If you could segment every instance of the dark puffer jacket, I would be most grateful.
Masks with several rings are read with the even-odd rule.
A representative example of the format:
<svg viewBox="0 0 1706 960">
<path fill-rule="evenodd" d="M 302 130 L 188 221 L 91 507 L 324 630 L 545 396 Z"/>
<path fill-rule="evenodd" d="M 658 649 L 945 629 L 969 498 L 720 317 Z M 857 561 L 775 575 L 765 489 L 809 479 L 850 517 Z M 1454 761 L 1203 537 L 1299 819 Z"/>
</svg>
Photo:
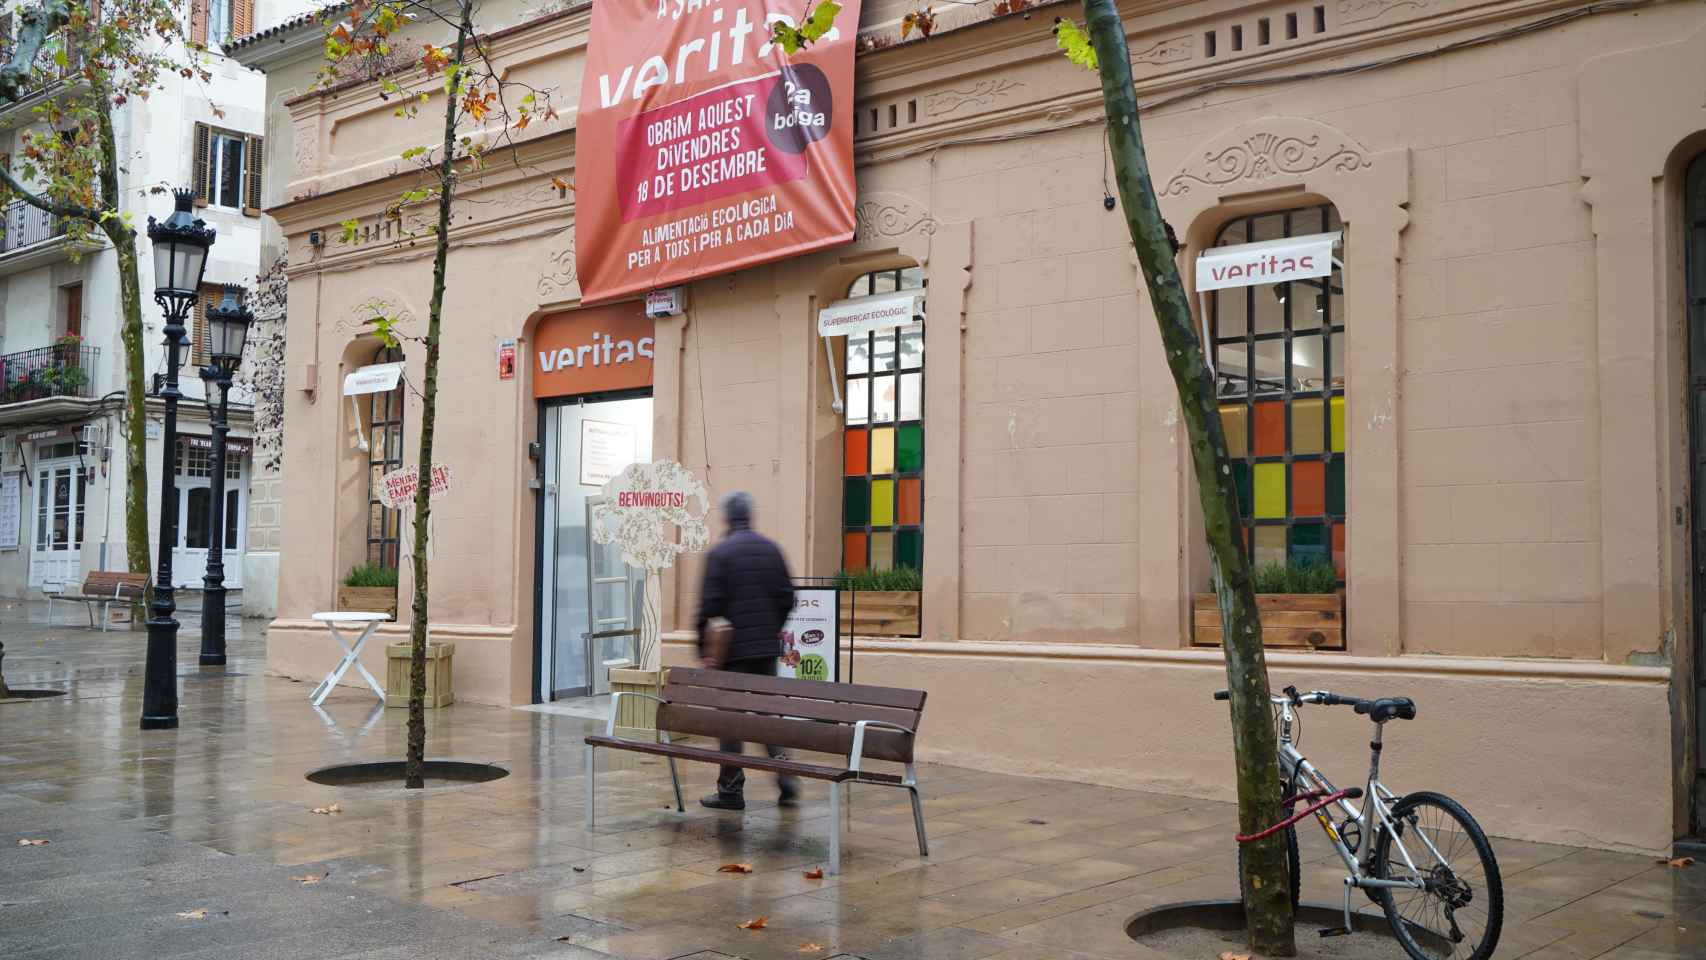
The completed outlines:
<svg viewBox="0 0 1706 960">
<path fill-rule="evenodd" d="M 721 617 L 733 624 L 734 632 L 728 659 L 775 658 L 782 654 L 779 634 L 793 605 L 793 588 L 784 556 L 776 543 L 743 525 L 732 526 L 729 534 L 707 554 L 696 625 L 701 655 L 704 651 L 706 625 L 712 617 Z"/>
</svg>

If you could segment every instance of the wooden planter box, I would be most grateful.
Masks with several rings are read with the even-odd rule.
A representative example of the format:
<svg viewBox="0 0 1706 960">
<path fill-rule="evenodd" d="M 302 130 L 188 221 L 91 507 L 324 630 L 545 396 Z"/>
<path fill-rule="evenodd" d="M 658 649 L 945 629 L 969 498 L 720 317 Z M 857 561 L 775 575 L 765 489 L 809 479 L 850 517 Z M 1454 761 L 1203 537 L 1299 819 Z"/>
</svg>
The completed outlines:
<svg viewBox="0 0 1706 960">
<path fill-rule="evenodd" d="M 425 707 L 430 709 L 448 706 L 454 702 L 452 683 L 452 659 L 454 652 L 454 643 L 428 642 L 426 652 L 426 678 Z M 407 708 L 409 699 L 409 685 L 412 643 L 406 641 L 387 645 L 386 707 Z"/>
<path fill-rule="evenodd" d="M 657 702 L 641 697 L 624 697 L 618 705 L 616 735 L 620 737 L 646 739 L 655 737 Z M 658 696 L 663 683 L 667 681 L 668 667 L 658 671 L 629 668 L 613 668 L 609 671 L 611 693 L 637 693 Z"/>
<path fill-rule="evenodd" d="M 352 587 L 340 585 L 337 590 L 336 601 L 337 610 L 343 612 L 371 612 L 386 613 L 395 621 L 398 607 L 397 590 L 391 587 Z"/>
<path fill-rule="evenodd" d="M 1344 650 L 1344 593 L 1340 591 L 1333 594 L 1258 594 L 1256 599 L 1263 633 L 1263 647 L 1320 650 Z M 1194 597 L 1193 645 L 1222 647 L 1223 631 L 1216 595 L 1202 592 Z"/>
<path fill-rule="evenodd" d="M 916 637 L 920 635 L 921 593 L 916 591 L 858 591 L 856 597 L 850 592 L 842 595 L 840 614 L 840 631 L 843 636 L 889 636 Z"/>
</svg>

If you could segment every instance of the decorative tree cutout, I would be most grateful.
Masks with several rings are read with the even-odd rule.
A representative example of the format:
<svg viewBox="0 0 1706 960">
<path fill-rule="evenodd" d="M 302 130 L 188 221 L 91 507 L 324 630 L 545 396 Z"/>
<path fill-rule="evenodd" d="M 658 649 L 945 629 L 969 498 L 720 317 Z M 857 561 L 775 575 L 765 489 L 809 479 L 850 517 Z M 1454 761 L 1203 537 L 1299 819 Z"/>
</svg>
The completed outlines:
<svg viewBox="0 0 1706 960">
<path fill-rule="evenodd" d="M 594 543 L 620 546 L 624 562 L 645 572 L 643 615 L 636 650 L 637 667 L 650 670 L 658 669 L 659 617 L 653 591 L 654 582 L 661 584 L 661 573 L 672 566 L 680 554 L 702 552 L 710 542 L 706 518 L 709 508 L 709 494 L 700 479 L 673 459 L 631 464 L 603 487 L 603 500 L 593 507 L 591 532 Z"/>
</svg>

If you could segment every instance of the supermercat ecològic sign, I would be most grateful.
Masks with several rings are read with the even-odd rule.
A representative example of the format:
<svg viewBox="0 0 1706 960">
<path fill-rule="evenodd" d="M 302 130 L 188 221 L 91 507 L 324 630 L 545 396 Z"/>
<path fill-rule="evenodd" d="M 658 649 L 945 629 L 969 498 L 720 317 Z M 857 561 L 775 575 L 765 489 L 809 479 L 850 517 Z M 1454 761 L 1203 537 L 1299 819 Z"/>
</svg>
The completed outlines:
<svg viewBox="0 0 1706 960">
<path fill-rule="evenodd" d="M 591 31 L 576 124 L 576 256 L 584 303 L 604 301 L 793 256 L 846 242 L 854 236 L 855 183 L 851 149 L 854 51 L 860 0 L 845 0 L 831 33 L 791 56 L 769 40 L 773 21 L 794 22 L 806 5 L 796 0 L 600 0 L 592 5 Z"/>
</svg>

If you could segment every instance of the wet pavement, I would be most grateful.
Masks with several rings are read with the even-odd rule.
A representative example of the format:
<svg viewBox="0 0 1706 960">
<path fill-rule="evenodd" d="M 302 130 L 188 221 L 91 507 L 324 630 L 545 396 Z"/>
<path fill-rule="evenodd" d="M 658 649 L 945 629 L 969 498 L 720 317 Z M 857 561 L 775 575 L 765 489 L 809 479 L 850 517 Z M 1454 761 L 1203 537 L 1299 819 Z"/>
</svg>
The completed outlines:
<svg viewBox="0 0 1706 960">
<path fill-rule="evenodd" d="M 808 879 L 825 853 L 827 790 L 809 783 L 800 809 L 776 809 L 767 777 L 753 777 L 746 813 L 673 812 L 667 770 L 658 760 L 600 751 L 599 826 L 583 830 L 582 737 L 595 723 L 579 716 L 462 704 L 428 713 L 428 756 L 497 763 L 512 774 L 491 784 L 422 790 L 314 786 L 303 775 L 328 764 L 402 757 L 405 713 L 343 686 L 318 711 L 307 702 L 311 685 L 264 676 L 262 623 L 232 620 L 229 667 L 202 671 L 193 618 L 179 638 L 180 729 L 139 732 L 144 633 L 45 625 L 41 608 L 0 610 L 7 680 L 15 687 L 64 689 L 66 697 L 0 705 L 0 957 L 509 958 L 863 958 L 867 960 L 1019 960 L 1156 957 L 1123 936 L 1126 918 L 1159 903 L 1229 896 L 1235 888 L 1232 805 L 922 764 L 932 857 L 918 858 L 905 793 L 870 786 L 852 789 L 842 876 Z M 1678 870 L 1642 856 L 1495 839 L 1506 886 L 1506 924 L 1498 958 L 1677 960 L 1706 956 L 1706 865 Z M 1318 836 L 1304 835 L 1305 900 L 1337 904 L 1342 873 Z M 689 799 L 712 790 L 713 768 L 684 765 Z M 728 863 L 751 864 L 751 874 L 718 873 Z M 760 931 L 738 927 L 764 916 Z"/>
</svg>

